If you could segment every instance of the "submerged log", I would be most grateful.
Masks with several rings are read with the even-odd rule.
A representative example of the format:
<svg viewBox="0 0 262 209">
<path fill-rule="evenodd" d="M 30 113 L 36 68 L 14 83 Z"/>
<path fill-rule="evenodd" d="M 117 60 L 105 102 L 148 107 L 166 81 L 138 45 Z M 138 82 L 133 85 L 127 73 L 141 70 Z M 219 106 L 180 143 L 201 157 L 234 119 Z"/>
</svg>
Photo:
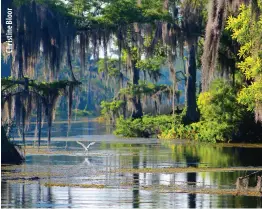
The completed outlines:
<svg viewBox="0 0 262 209">
<path fill-rule="evenodd" d="M 249 182 L 249 177 L 244 177 L 246 178 L 240 177 L 238 177 L 236 183 L 236 187 L 237 191 L 240 191 L 238 192 L 245 190 L 249 189 L 248 188 Z"/>
<path fill-rule="evenodd" d="M 249 176 L 257 173 L 261 171 L 257 171 L 257 172 L 251 174 L 247 176 L 242 177 L 238 177 L 236 183 L 236 188 L 237 192 L 241 192 L 249 190 L 250 191 L 260 192 L 261 194 L 262 190 L 262 177 L 260 176 L 257 177 L 257 183 L 255 187 L 248 187 L 249 183 Z"/>
<path fill-rule="evenodd" d="M 262 192 L 262 176 L 258 176 L 257 179 L 257 184 L 255 188 L 257 190 L 255 191 Z"/>
</svg>

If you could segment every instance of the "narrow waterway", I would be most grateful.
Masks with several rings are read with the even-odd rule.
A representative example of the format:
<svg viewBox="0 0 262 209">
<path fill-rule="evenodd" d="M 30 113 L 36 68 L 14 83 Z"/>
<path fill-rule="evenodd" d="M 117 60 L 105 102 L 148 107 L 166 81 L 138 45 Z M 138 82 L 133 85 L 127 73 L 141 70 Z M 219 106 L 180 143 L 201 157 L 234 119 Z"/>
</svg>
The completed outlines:
<svg viewBox="0 0 262 209">
<path fill-rule="evenodd" d="M 50 150 L 46 148 L 45 129 L 44 128 L 41 148 L 33 147 L 35 143 L 34 132 L 34 125 L 29 127 L 27 139 L 26 161 L 23 165 L 9 166 L 2 166 L 2 175 L 1 204 L 2 208 L 98 208 L 177 208 L 242 207 L 262 207 L 262 197 L 244 196 L 237 196 L 229 194 L 223 194 L 224 190 L 235 190 L 236 177 L 254 172 L 252 169 L 261 169 L 262 165 L 261 156 L 262 148 L 228 147 L 188 143 L 183 141 L 160 141 L 156 139 L 145 139 L 141 138 L 127 139 L 112 136 L 112 127 L 100 123 L 89 121 L 72 122 L 70 131 L 68 132 L 66 120 L 53 124 L 53 137 Z M 97 142 L 90 148 L 88 153 L 76 142 L 78 140 L 86 144 L 90 142 Z M 256 186 L 255 177 L 250 179 L 250 186 Z M 16 135 L 13 140 L 17 143 L 22 143 Z M 208 168 L 227 168 L 215 171 Z M 186 167 L 191 167 L 191 171 L 182 170 Z M 205 193 L 204 191 L 216 191 L 218 192 Z"/>
</svg>

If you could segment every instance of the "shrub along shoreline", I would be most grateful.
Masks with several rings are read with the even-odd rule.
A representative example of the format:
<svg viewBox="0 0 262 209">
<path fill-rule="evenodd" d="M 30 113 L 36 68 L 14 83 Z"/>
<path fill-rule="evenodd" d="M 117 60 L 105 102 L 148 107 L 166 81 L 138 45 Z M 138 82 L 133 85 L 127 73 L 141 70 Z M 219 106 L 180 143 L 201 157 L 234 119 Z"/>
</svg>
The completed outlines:
<svg viewBox="0 0 262 209">
<path fill-rule="evenodd" d="M 253 113 L 247 109 L 244 105 L 239 104 L 237 101 L 237 95 L 231 85 L 223 80 L 219 79 L 214 81 L 209 91 L 200 94 L 197 103 L 200 114 L 200 121 L 189 124 L 184 123 L 184 112 L 179 115 L 164 115 L 152 116 L 146 115 L 141 118 L 135 119 L 124 119 L 123 117 L 119 117 L 116 122 L 116 129 L 114 133 L 125 137 L 151 137 L 156 136 L 161 139 L 186 139 L 204 142 L 253 142 L 262 142 L 262 124 L 258 122 L 255 122 Z"/>
</svg>

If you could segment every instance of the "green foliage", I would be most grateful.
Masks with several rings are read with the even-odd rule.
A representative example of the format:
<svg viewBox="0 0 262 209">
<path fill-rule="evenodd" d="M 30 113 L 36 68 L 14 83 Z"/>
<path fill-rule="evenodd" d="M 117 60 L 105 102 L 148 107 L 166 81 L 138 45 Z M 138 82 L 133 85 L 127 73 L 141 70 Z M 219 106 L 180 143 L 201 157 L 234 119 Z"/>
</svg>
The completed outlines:
<svg viewBox="0 0 262 209">
<path fill-rule="evenodd" d="M 153 95 L 159 92 L 164 92 L 168 94 L 169 92 L 169 86 L 161 84 L 161 85 L 151 83 L 142 81 L 140 81 L 138 85 L 131 84 L 129 83 L 127 88 L 124 88 L 120 90 L 120 94 L 124 95 L 128 95 L 129 97 L 147 95 Z"/>
<path fill-rule="evenodd" d="M 203 56 L 204 44 L 204 38 L 199 38 L 197 45 L 198 48 L 196 56 L 196 64 L 198 69 L 201 69 L 201 64 L 202 66 L 201 60 L 202 54 Z"/>
<path fill-rule="evenodd" d="M 165 64 L 166 58 L 163 56 L 156 56 L 141 60 L 140 60 L 136 63 L 136 67 L 140 69 L 140 70 L 147 71 L 151 78 L 152 77 L 156 81 L 161 75 L 160 71 L 162 66 Z"/>
<path fill-rule="evenodd" d="M 160 56 L 156 57 L 154 57 L 146 59 L 140 60 L 136 65 L 136 67 L 142 70 L 144 70 L 159 71 L 161 67 L 162 67 L 165 62 L 165 59 L 167 58 Z"/>
<path fill-rule="evenodd" d="M 173 127 L 170 129 L 164 130 L 158 137 L 162 139 L 194 139 L 195 131 L 190 125 L 185 125 L 181 123 L 175 123 Z"/>
<path fill-rule="evenodd" d="M 52 9 L 65 17 L 72 17 L 77 18 L 74 16 L 76 15 L 71 12 L 71 8 L 66 4 L 65 5 L 64 1 L 58 0 L 34 0 L 35 3 L 45 5 L 48 7 Z M 33 1 L 31 0 L 13 0 L 13 6 L 16 7 L 20 7 L 24 5 L 29 4 Z M 85 1 L 83 0 L 77 0 L 80 1 Z"/>
<path fill-rule="evenodd" d="M 76 14 L 77 15 L 82 15 L 84 11 L 85 11 L 90 8 L 86 7 L 88 6 L 87 3 L 88 2 L 89 4 L 89 1 L 81 0 L 74 0 L 72 6 L 71 4 L 72 10 L 71 9 L 72 13 Z"/>
<path fill-rule="evenodd" d="M 91 111 L 77 109 L 73 109 L 72 112 L 77 116 L 81 117 L 86 116 L 91 116 L 95 114 Z"/>
<path fill-rule="evenodd" d="M 110 77 L 119 77 L 121 74 L 119 67 L 119 60 L 117 59 L 110 59 L 104 60 L 106 59 L 100 59 L 97 64 L 98 66 L 98 71 L 99 73 L 104 72 Z"/>
<path fill-rule="evenodd" d="M 241 126 L 242 122 L 246 117 L 249 113 L 245 110 L 245 107 L 237 102 L 237 95 L 234 88 L 226 81 L 219 79 L 213 82 L 209 91 L 201 93 L 199 96 L 197 104 L 201 115 L 201 119 L 199 122 L 193 123 L 189 125 L 177 124 L 169 130 L 167 130 L 160 135 L 160 138 L 171 139 L 171 138 L 190 139 L 200 141 L 210 142 L 229 141 L 238 138 L 244 137 L 245 133 L 241 132 Z M 249 124 L 250 129 L 258 129 L 253 127 L 252 120 L 245 120 L 245 125 Z"/>
<path fill-rule="evenodd" d="M 213 143 L 221 141 L 228 141 L 232 139 L 232 135 L 234 131 L 234 124 L 229 124 L 224 122 L 220 123 L 219 123 L 216 121 L 201 121 L 196 123 L 191 124 L 191 128 L 192 126 L 195 131 L 195 134 L 193 135 L 193 139 L 198 141 L 209 142 L 213 142 Z"/>
<path fill-rule="evenodd" d="M 110 119 L 114 120 L 116 116 L 119 116 L 119 112 L 122 107 L 123 107 L 124 103 L 124 101 L 120 100 L 114 100 L 111 102 L 102 101 L 100 107 L 101 105 L 101 114 L 107 118 L 111 118 Z"/>
<path fill-rule="evenodd" d="M 232 38 L 236 40 L 241 46 L 238 55 L 241 60 L 238 64 L 238 67 L 245 76 L 247 80 L 251 81 L 251 84 L 245 85 L 239 93 L 238 98 L 238 102 L 247 106 L 248 110 L 254 110 L 256 106 L 261 106 L 262 102 L 262 52 L 261 54 L 262 46 L 262 41 L 261 43 L 262 35 L 262 16 L 261 11 L 256 19 L 252 18 L 252 9 L 251 5 L 247 6 L 243 5 L 240 8 L 240 14 L 236 17 L 229 17 L 227 23 L 226 29 L 232 31 Z M 262 0 L 257 1 L 259 10 L 262 11 Z"/>
<path fill-rule="evenodd" d="M 135 119 L 128 118 L 130 119 L 124 119 L 121 115 L 121 117 L 117 119 L 116 125 L 116 129 L 114 133 L 114 134 L 119 135 L 126 137 L 147 137 L 158 134 L 159 133 L 164 130 L 169 129 L 173 126 L 175 122 L 181 121 L 181 117 L 175 117 L 168 115 L 152 116 L 146 115 L 141 118 Z"/>
<path fill-rule="evenodd" d="M 49 95 L 51 91 L 52 92 L 56 91 L 61 94 L 64 93 L 65 89 L 69 86 L 71 85 L 76 86 L 80 85 L 81 83 L 77 81 L 73 81 L 63 80 L 51 82 L 38 82 L 34 80 L 29 79 L 28 82 L 28 89 L 29 91 L 33 91 L 39 93 L 44 96 Z M 16 89 L 19 85 L 25 85 L 25 81 L 24 79 L 18 80 L 11 77 L 7 77 L 9 78 L 2 78 L 1 81 L 2 91 L 9 91 L 9 92 Z"/>
<path fill-rule="evenodd" d="M 238 130 L 238 125 L 243 118 L 244 110 L 245 110 L 243 106 L 238 104 L 237 101 L 235 90 L 231 87 L 229 83 L 223 80 L 218 79 L 213 82 L 208 92 L 204 92 L 200 94 L 198 100 L 197 104 L 200 111 L 201 117 L 201 121 L 197 123 L 191 125 L 197 129 L 198 135 L 196 135 L 195 139 L 203 141 L 210 141 L 214 142 L 219 141 L 224 141 L 231 140 L 236 134 Z"/>
<path fill-rule="evenodd" d="M 45 82 L 38 83 L 32 80 L 31 79 L 31 83 L 28 85 L 30 85 L 34 88 L 39 92 L 43 94 L 43 95 L 47 95 L 51 93 L 50 92 L 54 91 L 58 91 L 61 94 L 65 91 L 66 87 L 70 86 L 71 85 L 78 85 L 81 83 L 79 82 L 74 82 L 65 80 L 50 82 L 51 83 Z"/>
<path fill-rule="evenodd" d="M 135 3 L 135 1 L 125 0 L 123 1 L 115 1 L 107 6 L 104 10 L 103 13 L 104 18 L 108 20 L 112 23 L 119 23 L 117 24 L 130 23 L 134 21 L 134 20 L 137 21 L 141 18 L 142 18 L 142 13 L 141 8 L 137 7 Z"/>
<path fill-rule="evenodd" d="M 221 79 L 217 79 L 212 83 L 209 91 L 208 92 L 204 92 L 200 94 L 197 102 L 199 110 L 200 110 L 202 120 L 209 121 L 217 121 L 220 123 L 224 122 L 229 123 L 235 123 L 240 121 L 243 110 L 243 107 L 237 103 L 236 95 L 235 90 L 230 84 L 230 83 L 226 81 Z"/>
<path fill-rule="evenodd" d="M 130 0 L 98 1 L 94 0 L 90 1 L 85 1 L 84 4 L 78 4 L 78 2 L 82 2 L 84 0 L 76 0 L 77 4 L 71 4 L 71 10 L 74 15 L 78 15 L 85 11 L 86 15 L 81 17 L 81 21 L 76 22 L 80 28 L 100 29 L 104 28 L 109 29 L 114 31 L 118 30 L 119 25 L 126 26 L 131 24 L 135 22 L 140 23 L 153 23 L 156 21 L 163 21 L 165 20 L 171 22 L 172 19 L 169 13 L 163 11 L 162 8 L 161 1 L 149 1 L 152 3 L 143 3 L 140 7 L 135 0 Z"/>
<path fill-rule="evenodd" d="M 223 123 L 221 124 L 214 121 L 209 122 L 205 121 L 200 121 L 200 122 L 189 124 L 191 125 L 178 124 L 174 124 L 176 125 L 169 130 L 167 130 L 163 131 L 159 137 L 159 138 L 164 139 L 185 139 L 201 141 L 208 142 L 215 142 L 220 141 L 222 140 L 225 134 L 229 129 L 227 125 L 228 124 Z"/>
<path fill-rule="evenodd" d="M 187 3 L 188 1 L 192 6 L 192 7 L 196 8 L 200 8 L 201 17 L 203 18 L 204 25 L 208 20 L 208 5 L 209 1 L 207 0 L 184 0 L 186 1 L 181 1 L 182 3 L 182 5 Z"/>
<path fill-rule="evenodd" d="M 120 24 L 120 25 L 133 23 L 136 22 L 145 23 L 149 23 L 158 20 L 170 20 L 170 15 L 162 10 L 160 5 L 157 7 L 150 7 L 147 5 L 138 6 L 136 3 L 136 0 L 115 0 L 117 1 L 113 1 L 105 7 L 102 13 L 104 19 L 106 19 L 108 23 Z"/>
<path fill-rule="evenodd" d="M 255 110 L 256 102 L 261 103 L 262 103 L 262 78 L 260 78 L 257 80 L 251 85 L 247 87 L 244 87 L 239 93 L 238 98 L 238 102 L 247 106 L 247 108 L 249 111 L 253 111 Z"/>
</svg>

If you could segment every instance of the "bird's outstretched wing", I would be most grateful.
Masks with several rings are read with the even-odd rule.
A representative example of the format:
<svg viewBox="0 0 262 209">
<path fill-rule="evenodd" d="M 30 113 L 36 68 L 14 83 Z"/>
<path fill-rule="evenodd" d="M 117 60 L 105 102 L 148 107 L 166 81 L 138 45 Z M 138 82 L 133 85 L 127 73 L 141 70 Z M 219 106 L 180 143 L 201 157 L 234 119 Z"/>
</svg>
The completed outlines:
<svg viewBox="0 0 262 209">
<path fill-rule="evenodd" d="M 87 152 L 88 148 L 89 147 L 87 147 L 82 143 L 78 141 L 75 141 L 82 146 Z M 88 144 L 88 146 L 89 146 L 89 145 Z"/>
<path fill-rule="evenodd" d="M 95 142 L 90 142 L 92 143 L 88 144 L 87 148 L 86 146 L 87 149 L 91 146 L 95 144 Z"/>
</svg>

